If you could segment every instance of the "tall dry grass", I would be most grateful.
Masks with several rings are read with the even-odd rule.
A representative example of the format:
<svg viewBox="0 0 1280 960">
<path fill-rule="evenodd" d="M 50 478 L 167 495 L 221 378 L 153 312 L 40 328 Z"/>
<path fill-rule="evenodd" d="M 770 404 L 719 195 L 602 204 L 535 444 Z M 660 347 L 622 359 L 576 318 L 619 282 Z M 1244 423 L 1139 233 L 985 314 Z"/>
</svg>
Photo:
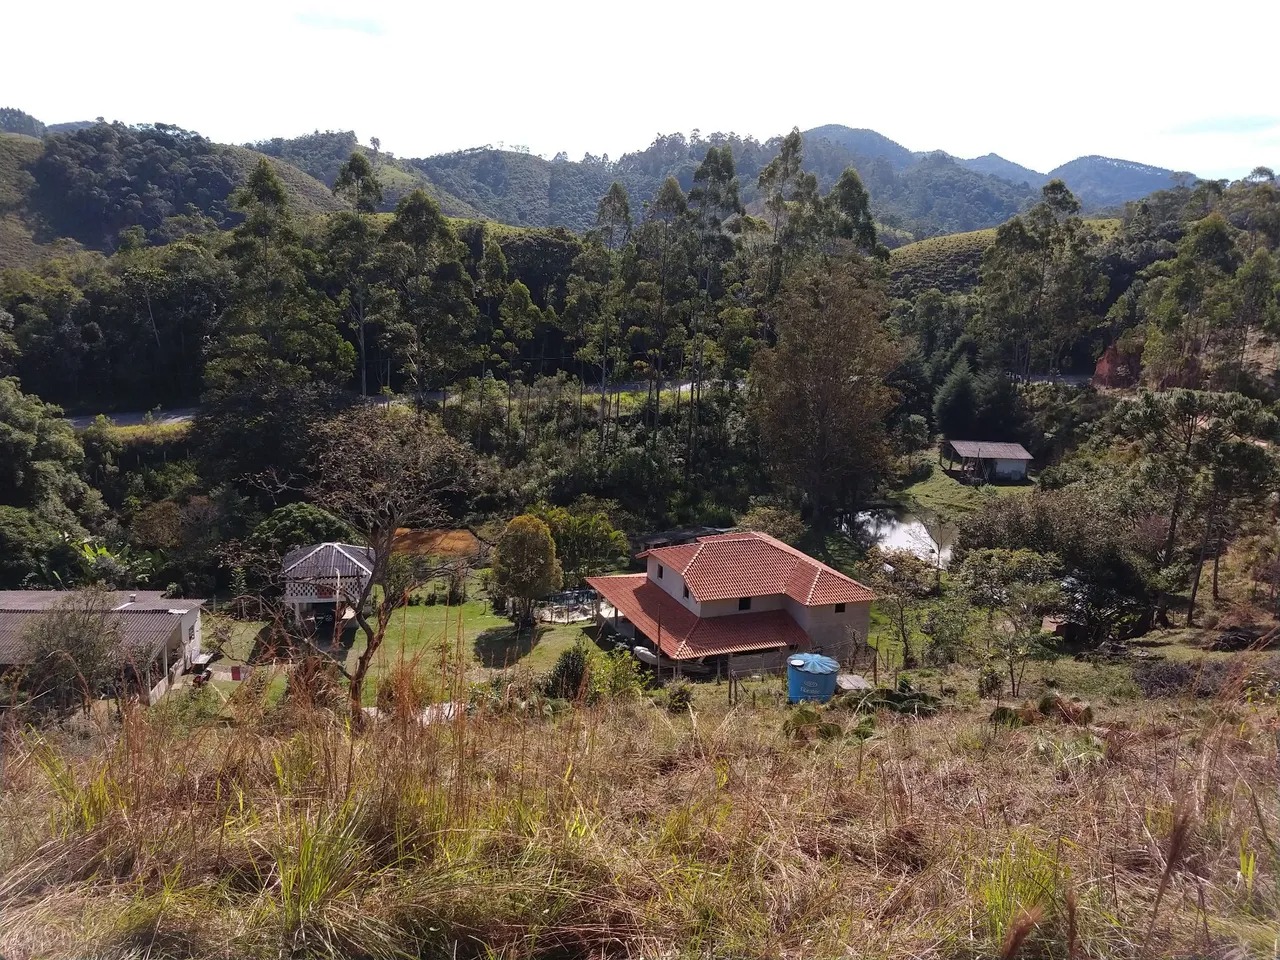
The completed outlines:
<svg viewBox="0 0 1280 960">
<path fill-rule="evenodd" d="M 1276 709 L 1155 702 L 1108 711 L 1109 732 L 1052 724 L 1016 729 L 992 727 L 980 713 L 952 713 L 925 720 L 880 717 L 873 738 L 798 741 L 784 732 L 785 710 L 712 706 L 677 717 L 641 702 L 577 708 L 551 718 L 519 711 L 484 712 L 422 727 L 404 710 L 354 738 L 339 715 L 305 707 L 270 708 L 248 688 L 232 702 L 232 722 L 195 719 L 178 708 L 127 711 L 121 723 L 80 734 L 22 732 L 9 738 L 0 817 L 0 953 L 7 957 L 816 957 L 1154 957 L 1273 953 L 1279 921 Z"/>
</svg>

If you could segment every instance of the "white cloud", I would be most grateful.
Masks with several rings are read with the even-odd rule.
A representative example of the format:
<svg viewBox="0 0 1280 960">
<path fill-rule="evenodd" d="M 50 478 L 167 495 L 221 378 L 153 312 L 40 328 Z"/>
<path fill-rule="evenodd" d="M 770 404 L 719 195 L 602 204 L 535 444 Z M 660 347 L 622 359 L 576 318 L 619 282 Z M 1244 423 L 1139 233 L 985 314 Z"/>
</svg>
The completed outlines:
<svg viewBox="0 0 1280 960">
<path fill-rule="evenodd" d="M 488 143 L 526 144 L 538 153 L 620 153 L 642 147 L 658 132 L 728 129 L 763 137 L 829 122 L 875 129 L 913 149 L 943 149 L 965 156 L 993 152 L 1042 170 L 1091 152 L 1219 176 L 1241 174 L 1259 163 L 1280 166 L 1273 130 L 1229 120 L 1274 116 L 1271 44 L 1280 23 L 1280 7 L 1266 0 L 1223 0 L 1208 17 L 1179 18 L 1172 7 L 1086 0 L 1070 6 L 1003 2 L 964 4 L 926 0 L 909 4 L 800 3 L 774 4 L 660 0 L 642 3 L 495 0 L 486 4 L 234 0 L 211 6 L 131 0 L 22 4 L 6 12 L 5 56 L 0 61 L 0 99 L 48 121 L 94 118 L 175 122 L 222 141 L 238 142 L 328 128 L 353 129 L 401 155 L 419 155 Z M 1206 43 L 1206 30 L 1230 32 L 1230 49 Z"/>
</svg>

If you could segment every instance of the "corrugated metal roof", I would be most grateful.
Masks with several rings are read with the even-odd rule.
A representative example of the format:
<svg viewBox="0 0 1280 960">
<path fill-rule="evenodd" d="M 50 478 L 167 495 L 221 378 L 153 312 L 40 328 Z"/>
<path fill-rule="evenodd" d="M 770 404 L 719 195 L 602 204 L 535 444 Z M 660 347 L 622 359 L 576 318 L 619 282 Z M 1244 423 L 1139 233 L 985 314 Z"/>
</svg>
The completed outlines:
<svg viewBox="0 0 1280 960">
<path fill-rule="evenodd" d="M 340 576 L 346 578 L 366 578 L 372 573 L 373 555 L 371 548 L 353 545 L 330 542 L 296 548 L 285 555 L 282 566 L 285 576 L 292 580 L 328 580 Z"/>
<path fill-rule="evenodd" d="M 181 614 L 160 610 L 134 609 L 102 610 L 104 629 L 113 633 L 116 638 L 118 654 L 122 662 L 149 663 L 172 637 L 181 624 Z M 55 607 L 47 606 L 36 610 L 0 609 L 0 666 L 10 666 L 30 663 L 32 659 L 30 647 L 31 635 L 39 619 L 53 615 Z M 60 591 L 62 598 L 66 598 L 68 592 Z"/>
<path fill-rule="evenodd" d="M 686 660 L 709 656 L 792 647 L 807 650 L 810 639 L 789 614 L 782 610 L 735 614 L 700 619 L 643 574 L 586 578 L 587 582 L 615 607 L 646 636 L 658 643 L 663 654 L 674 660 Z"/>
<path fill-rule="evenodd" d="M 699 539 L 695 544 L 658 548 L 642 553 L 641 557 L 651 556 L 680 573 L 694 598 L 701 602 L 738 598 L 784 594 L 799 603 L 809 606 L 872 601 L 875 596 L 867 587 L 796 549 L 764 533 L 751 531 L 707 536 Z"/>
<path fill-rule="evenodd" d="M 161 591 L 113 591 L 100 594 L 104 606 L 114 609 L 124 606 L 134 609 L 156 609 L 163 610 L 184 606 L 197 606 L 203 604 L 204 600 L 167 598 Z M 32 611 L 56 608 L 75 592 L 65 590 L 16 590 L 12 591 L 0 591 L 0 610 L 17 610 Z"/>
<path fill-rule="evenodd" d="M 995 442 L 952 440 L 947 442 L 959 457 L 977 459 L 1032 460 L 1034 459 L 1021 444 L 1008 442 Z"/>
</svg>

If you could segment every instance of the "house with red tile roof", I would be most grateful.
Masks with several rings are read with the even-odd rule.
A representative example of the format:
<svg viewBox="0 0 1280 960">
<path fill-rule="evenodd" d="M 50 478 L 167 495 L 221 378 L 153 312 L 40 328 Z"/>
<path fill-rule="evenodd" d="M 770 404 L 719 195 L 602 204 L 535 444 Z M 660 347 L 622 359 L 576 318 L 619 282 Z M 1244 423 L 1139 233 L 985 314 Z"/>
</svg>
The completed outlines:
<svg viewBox="0 0 1280 960">
<path fill-rule="evenodd" d="M 591 577 L 586 581 L 612 609 L 616 627 L 623 618 L 641 641 L 672 661 L 690 661 L 745 654 L 786 653 L 794 650 L 819 651 L 838 657 L 845 654 L 854 634 L 865 642 L 874 594 L 864 585 L 765 533 L 742 532 L 703 536 L 691 543 L 653 548 L 637 555 L 646 563 L 646 573 Z"/>
</svg>

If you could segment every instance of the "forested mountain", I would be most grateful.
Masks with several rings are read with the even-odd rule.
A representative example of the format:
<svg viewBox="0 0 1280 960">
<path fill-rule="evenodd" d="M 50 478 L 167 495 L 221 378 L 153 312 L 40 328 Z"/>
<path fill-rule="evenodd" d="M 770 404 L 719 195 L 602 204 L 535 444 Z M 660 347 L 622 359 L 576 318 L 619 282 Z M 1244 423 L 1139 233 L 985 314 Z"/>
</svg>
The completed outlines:
<svg viewBox="0 0 1280 960">
<path fill-rule="evenodd" d="M 1160 190 L 1175 186 L 1179 179 L 1194 181 L 1193 176 L 1158 167 L 1130 161 L 1093 155 L 1078 158 L 1051 170 L 1046 179 L 1060 179 L 1067 183 L 1087 208 L 1116 206 Z"/>
<path fill-rule="evenodd" d="M 749 212 L 762 212 L 758 175 L 782 148 L 781 135 L 763 142 L 731 133 L 659 135 L 649 146 L 614 159 L 589 154 L 575 162 L 562 153 L 549 160 L 526 152 L 487 146 L 424 158 L 399 158 L 382 150 L 375 137 L 364 147 L 352 131 L 321 131 L 295 138 L 277 138 L 237 147 L 215 144 L 196 133 L 169 124 L 71 123 L 48 126 L 17 109 L 5 108 L 0 126 L 43 137 L 42 145 L 7 143 L 0 155 L 0 265 L 33 263 L 54 240 L 68 239 L 94 249 L 113 250 L 121 230 L 139 228 L 151 242 L 162 242 L 195 229 L 225 228 L 237 220 L 228 198 L 260 154 L 269 156 L 301 212 L 328 213 L 339 207 L 329 194 L 341 164 L 355 151 L 367 156 L 382 190 L 381 211 L 391 211 L 402 197 L 419 188 L 433 198 L 446 215 L 533 227 L 562 226 L 581 233 L 594 225 L 596 203 L 615 180 L 641 202 L 655 195 L 668 176 L 689 191 L 695 170 L 710 147 L 728 147 L 741 179 L 741 199 Z M 846 168 L 855 167 L 868 191 L 883 243 L 892 247 L 915 239 L 996 226 L 1031 205 L 1047 177 L 993 154 L 965 161 L 940 151 L 915 152 L 871 130 L 829 124 L 805 132 L 804 168 L 823 190 L 831 188 Z M 1111 207 L 1172 184 L 1173 172 L 1138 164 L 1086 156 L 1052 172 L 1078 193 L 1085 208 Z"/>
<path fill-rule="evenodd" d="M 136 232 L 149 243 L 162 243 L 190 233 L 229 227 L 239 221 L 231 197 L 261 155 L 244 148 L 215 144 L 193 132 L 163 123 L 137 127 L 100 123 L 66 133 L 49 133 L 42 141 L 14 134 L 0 134 L 0 267 L 34 262 L 50 252 L 50 245 L 69 240 L 91 249 L 111 251 L 121 243 L 124 231 Z M 324 184 L 276 158 L 270 160 L 298 211 L 305 213 L 330 213 L 343 208 Z"/>
<path fill-rule="evenodd" d="M 959 160 L 960 165 L 972 171 L 1007 180 L 1013 183 L 1026 183 L 1037 188 L 1050 179 L 1046 175 L 1006 159 L 994 153 L 990 153 L 980 157 Z"/>
</svg>

